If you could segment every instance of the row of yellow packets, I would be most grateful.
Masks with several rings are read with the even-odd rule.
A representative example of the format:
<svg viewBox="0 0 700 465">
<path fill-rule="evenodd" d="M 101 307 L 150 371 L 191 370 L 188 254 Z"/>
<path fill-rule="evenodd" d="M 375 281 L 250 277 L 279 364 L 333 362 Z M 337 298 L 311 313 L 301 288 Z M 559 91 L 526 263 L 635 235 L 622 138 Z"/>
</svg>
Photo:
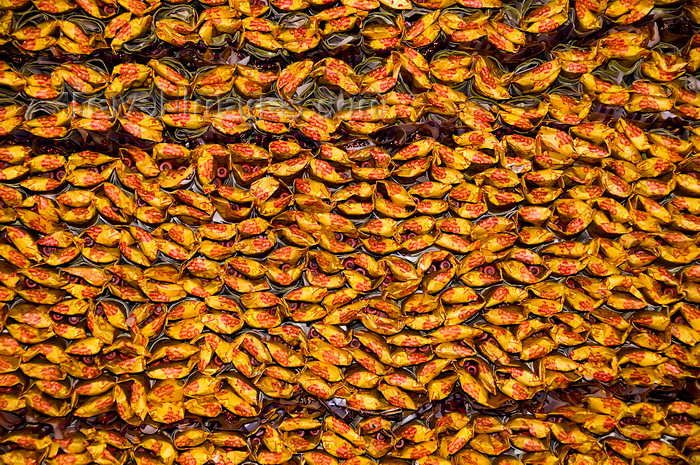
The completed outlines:
<svg viewBox="0 0 700 465">
<path fill-rule="evenodd" d="M 75 3 L 65 0 L 3 0 L 0 9 L 6 13 L 0 18 L 0 32 L 5 43 L 12 41 L 25 50 L 38 51 L 53 47 L 75 54 L 89 54 L 98 48 L 110 46 L 116 50 L 132 41 L 156 36 L 160 40 L 179 46 L 202 41 L 209 46 L 220 46 L 227 43 L 217 37 L 225 35 L 267 50 L 285 50 L 298 53 L 317 47 L 320 41 L 332 35 L 349 34 L 378 11 L 392 11 L 389 20 L 371 22 L 361 27 L 361 34 L 371 48 L 378 49 L 394 46 L 402 39 L 415 46 L 426 46 L 435 41 L 441 33 L 449 36 L 452 41 L 466 43 L 485 37 L 494 47 L 512 53 L 536 40 L 537 35 L 572 26 L 582 33 L 599 29 L 605 24 L 630 25 L 657 11 L 671 16 L 674 12 L 664 8 L 670 5 L 697 25 L 699 16 L 697 2 L 649 2 L 645 0 L 601 2 L 555 0 L 526 4 L 504 4 L 499 0 L 429 0 L 412 2 L 407 0 L 342 0 L 340 4 L 326 0 L 274 0 L 267 5 L 241 0 L 215 0 L 178 6 L 164 5 L 159 1 L 105 2 L 90 0 Z M 306 21 L 293 27 L 266 19 L 271 11 L 298 12 L 310 9 Z M 408 14 L 408 22 L 401 14 Z"/>
</svg>

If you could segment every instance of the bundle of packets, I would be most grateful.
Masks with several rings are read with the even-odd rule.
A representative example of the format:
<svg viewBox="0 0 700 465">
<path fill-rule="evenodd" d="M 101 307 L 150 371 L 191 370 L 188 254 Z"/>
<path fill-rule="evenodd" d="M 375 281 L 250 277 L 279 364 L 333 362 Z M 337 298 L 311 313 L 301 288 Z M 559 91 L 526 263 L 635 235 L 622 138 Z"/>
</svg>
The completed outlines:
<svg viewBox="0 0 700 465">
<path fill-rule="evenodd" d="M 595 0 L 501 2 L 497 0 L 216 0 L 165 3 L 155 0 L 0 0 L 0 426 L 0 465 L 381 465 L 700 465 L 700 5 L 697 1 Z"/>
</svg>

